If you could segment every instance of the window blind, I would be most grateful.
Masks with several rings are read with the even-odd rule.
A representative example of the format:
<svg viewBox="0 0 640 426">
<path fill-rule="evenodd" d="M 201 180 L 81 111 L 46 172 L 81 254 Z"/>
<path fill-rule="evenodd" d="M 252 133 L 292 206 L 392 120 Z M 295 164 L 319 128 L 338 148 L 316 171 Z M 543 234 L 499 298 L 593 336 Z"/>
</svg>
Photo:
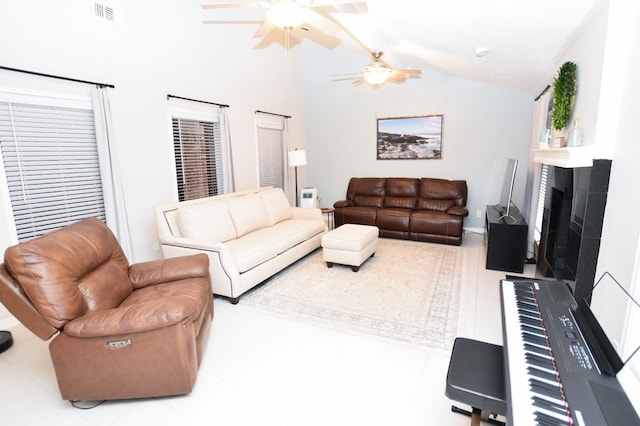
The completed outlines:
<svg viewBox="0 0 640 426">
<path fill-rule="evenodd" d="M 94 122 L 93 110 L 89 107 L 70 107 L 66 101 L 64 106 L 51 105 L 50 98 L 45 105 L 15 102 L 0 102 L 0 147 L 18 239 L 21 242 L 62 227 L 87 217 L 98 217 L 105 222 L 105 212 Z"/>
<path fill-rule="evenodd" d="M 284 189 L 284 146 L 283 129 L 267 127 L 262 127 L 258 125 L 258 150 L 259 172 L 259 182 L 260 186 L 271 186 Z"/>
<path fill-rule="evenodd" d="M 221 194 L 224 187 L 223 160 L 222 145 L 219 122 L 185 118 L 172 116 L 173 137 L 179 201 L 183 201 Z"/>
</svg>

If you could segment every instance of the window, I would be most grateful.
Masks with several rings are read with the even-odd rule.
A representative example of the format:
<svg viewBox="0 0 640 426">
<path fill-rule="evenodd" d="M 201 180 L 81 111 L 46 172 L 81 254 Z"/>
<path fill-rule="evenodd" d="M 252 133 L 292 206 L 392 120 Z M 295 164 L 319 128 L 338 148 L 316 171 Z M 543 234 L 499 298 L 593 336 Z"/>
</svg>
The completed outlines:
<svg viewBox="0 0 640 426">
<path fill-rule="evenodd" d="M 271 186 L 284 189 L 285 185 L 284 163 L 285 153 L 284 127 L 281 125 L 262 122 L 258 122 L 257 127 L 259 179 L 259 186 Z"/>
<path fill-rule="evenodd" d="M 290 199 L 290 201 L 296 199 L 289 187 L 292 179 L 291 175 L 291 170 L 287 166 L 286 160 L 289 149 L 289 121 L 290 117 L 258 111 L 256 112 L 261 114 L 259 119 L 256 120 L 256 129 L 258 176 L 258 185 L 262 187 L 267 186 L 271 186 L 283 189 Z"/>
<path fill-rule="evenodd" d="M 213 105 L 195 106 L 190 108 L 188 104 L 186 108 L 171 109 L 172 137 L 173 141 L 178 197 L 179 201 L 184 201 L 222 194 L 231 190 L 230 178 L 231 172 L 229 151 L 228 144 L 223 136 L 227 133 L 224 130 L 223 109 Z"/>
<path fill-rule="evenodd" d="M 219 129 L 219 123 L 173 117 L 172 121 L 178 192 L 180 201 L 202 198 L 219 194 L 218 175 L 215 171 L 222 167 L 217 160 L 220 156 L 220 152 L 216 152 L 216 140 L 220 140 Z"/>
<path fill-rule="evenodd" d="M 105 222 L 105 211 L 92 105 L 90 100 L 63 99 L 2 93 L 0 97 L 0 149 L 18 243 L 89 217 L 98 217 Z"/>
</svg>

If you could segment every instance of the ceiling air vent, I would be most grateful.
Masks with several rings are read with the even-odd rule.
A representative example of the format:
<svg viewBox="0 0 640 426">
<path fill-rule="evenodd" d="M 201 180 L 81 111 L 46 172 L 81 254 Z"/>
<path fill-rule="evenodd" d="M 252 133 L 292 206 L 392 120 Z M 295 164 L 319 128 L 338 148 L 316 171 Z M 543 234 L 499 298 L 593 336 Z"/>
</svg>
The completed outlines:
<svg viewBox="0 0 640 426">
<path fill-rule="evenodd" d="M 100 19 L 106 20 L 106 21 L 114 23 L 122 24 L 122 22 L 120 14 L 116 12 L 116 10 L 112 7 L 103 3 L 94 2 L 94 6 L 95 16 Z"/>
</svg>

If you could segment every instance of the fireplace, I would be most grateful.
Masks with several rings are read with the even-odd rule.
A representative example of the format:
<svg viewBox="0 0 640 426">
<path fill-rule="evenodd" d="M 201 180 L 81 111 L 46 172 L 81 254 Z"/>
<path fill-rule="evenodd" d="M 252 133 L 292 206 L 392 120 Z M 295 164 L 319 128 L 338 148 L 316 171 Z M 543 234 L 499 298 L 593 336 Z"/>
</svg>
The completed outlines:
<svg viewBox="0 0 640 426">
<path fill-rule="evenodd" d="M 551 166 L 547 183 L 540 243 L 537 262 L 538 273 L 544 276 L 566 281 L 572 286 L 576 300 L 585 299 L 590 300 L 592 287 L 594 282 L 605 208 L 611 164 L 611 160 L 593 160 L 593 167 L 564 168 Z"/>
</svg>

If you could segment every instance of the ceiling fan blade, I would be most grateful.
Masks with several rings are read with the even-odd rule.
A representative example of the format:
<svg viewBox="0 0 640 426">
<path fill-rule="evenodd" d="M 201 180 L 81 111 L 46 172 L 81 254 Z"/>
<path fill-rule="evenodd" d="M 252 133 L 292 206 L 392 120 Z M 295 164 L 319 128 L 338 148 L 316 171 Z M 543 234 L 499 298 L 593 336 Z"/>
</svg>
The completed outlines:
<svg viewBox="0 0 640 426">
<path fill-rule="evenodd" d="M 421 75 L 422 73 L 422 71 L 417 69 L 395 69 L 394 71 L 401 74 L 408 75 Z"/>
<path fill-rule="evenodd" d="M 248 2 L 246 3 L 235 3 L 213 4 L 201 4 L 201 9 L 212 9 L 233 8 L 237 8 L 260 7 L 266 7 L 263 2 Z"/>
<path fill-rule="evenodd" d="M 404 83 L 407 79 L 407 77 L 403 75 L 399 74 L 393 74 L 389 76 L 386 81 L 389 82 L 399 84 Z"/>
<path fill-rule="evenodd" d="M 342 43 L 342 41 L 340 38 L 317 29 L 310 25 L 305 25 L 305 26 L 297 28 L 292 31 L 293 35 L 297 37 L 306 38 L 315 43 L 328 49 L 333 49 Z"/>
<path fill-rule="evenodd" d="M 367 13 L 368 11 L 367 3 L 362 1 L 318 1 L 314 2 L 312 8 L 323 8 L 330 13 L 334 12 L 345 13 L 352 13 L 356 14 L 363 13 Z"/>
<path fill-rule="evenodd" d="M 332 78 L 332 81 L 340 81 L 357 80 L 363 77 L 360 75 L 356 75 L 358 76 L 345 77 L 347 76 L 341 77 L 343 76 L 334 76 L 334 78 Z"/>
<path fill-rule="evenodd" d="M 314 11 L 321 16 L 334 24 L 343 32 L 367 52 L 370 53 L 371 49 L 367 46 L 357 37 L 336 19 L 332 16 L 330 12 L 329 12 L 323 8 L 319 7 L 315 7 Z"/>
<path fill-rule="evenodd" d="M 266 20 L 266 21 L 261 22 L 261 24 L 257 31 L 254 33 L 253 38 L 259 38 L 267 36 L 268 34 L 277 28 L 270 20 Z"/>
<path fill-rule="evenodd" d="M 311 10 L 304 10 L 304 23 L 308 24 L 325 33 L 331 35 L 335 35 L 339 32 L 341 28 L 332 21 L 326 19 L 323 15 L 318 13 Z"/>
</svg>

